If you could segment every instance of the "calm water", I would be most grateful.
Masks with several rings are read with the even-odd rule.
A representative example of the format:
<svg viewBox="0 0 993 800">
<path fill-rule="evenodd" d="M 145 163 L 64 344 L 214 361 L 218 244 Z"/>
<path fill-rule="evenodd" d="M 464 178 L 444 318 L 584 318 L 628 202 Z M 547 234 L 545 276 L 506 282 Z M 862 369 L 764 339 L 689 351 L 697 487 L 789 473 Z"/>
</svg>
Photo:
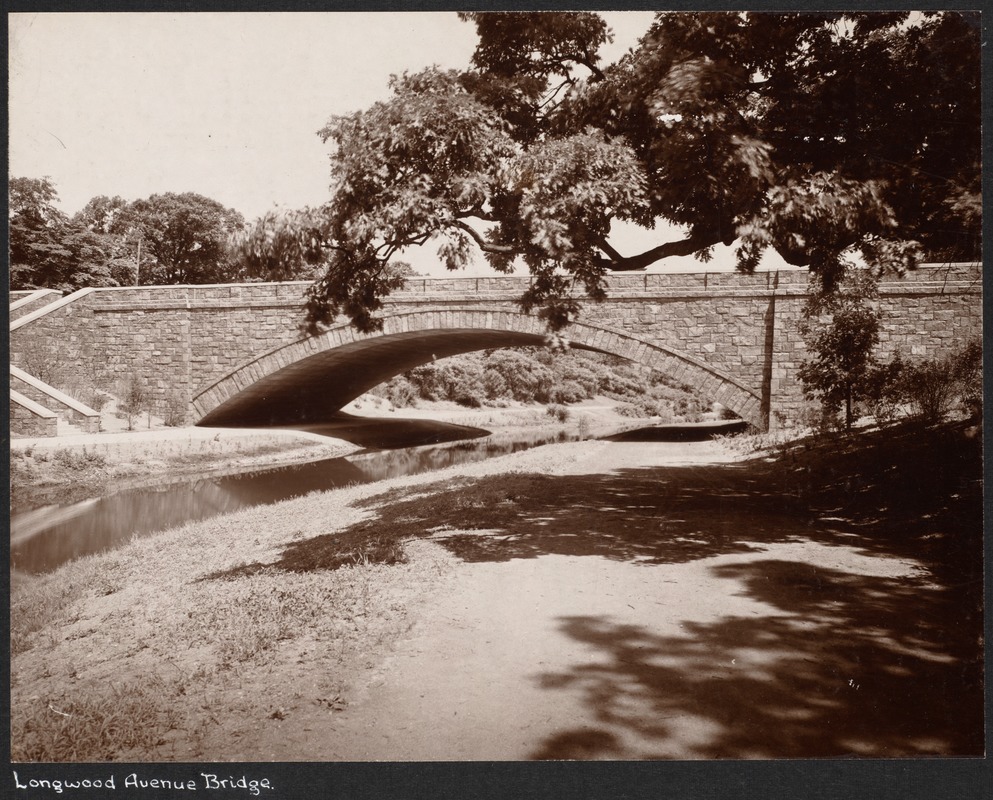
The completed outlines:
<svg viewBox="0 0 993 800">
<path fill-rule="evenodd" d="M 248 507 L 270 503 L 351 484 L 371 482 L 473 462 L 551 442 L 568 440 L 577 436 L 545 431 L 527 439 L 501 440 L 490 437 L 444 445 L 362 453 L 347 457 L 225 476 L 205 476 L 151 487 L 129 490 L 65 506 L 53 505 L 14 515 L 11 520 L 11 569 L 36 574 L 49 571 L 68 561 L 119 546 L 133 538 Z"/>
</svg>

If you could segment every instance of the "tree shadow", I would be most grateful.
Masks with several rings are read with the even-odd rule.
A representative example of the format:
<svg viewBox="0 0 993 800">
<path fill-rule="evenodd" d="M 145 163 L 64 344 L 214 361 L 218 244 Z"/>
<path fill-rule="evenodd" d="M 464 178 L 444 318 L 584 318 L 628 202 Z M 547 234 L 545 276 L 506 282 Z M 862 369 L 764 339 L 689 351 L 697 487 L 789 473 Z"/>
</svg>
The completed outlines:
<svg viewBox="0 0 993 800">
<path fill-rule="evenodd" d="M 625 470 L 613 475 L 553 476 L 511 473 L 477 480 L 457 479 L 391 492 L 359 504 L 375 510 L 375 516 L 345 529 L 306 540 L 288 543 L 279 559 L 273 563 L 246 565 L 214 577 L 233 576 L 267 569 L 302 571 L 329 569 L 360 562 L 397 560 L 402 541 L 430 537 L 467 562 L 504 561 L 548 555 L 594 556 L 646 564 L 673 564 L 721 554 L 754 552 L 758 542 L 780 541 L 805 534 L 806 519 L 782 510 L 778 495 L 732 491 L 722 477 L 696 475 L 706 486 L 693 485 L 693 477 L 678 468 Z M 382 558 L 385 545 L 397 558 Z M 725 486 L 716 498 L 714 480 Z"/>
<path fill-rule="evenodd" d="M 562 476 L 510 473 L 475 479 L 457 478 L 384 492 L 357 504 L 374 512 L 373 517 L 344 529 L 289 544 L 275 563 L 246 565 L 209 577 L 225 577 L 264 570 L 311 571 L 358 563 L 399 561 L 404 540 L 430 537 L 467 562 L 503 561 L 547 555 L 594 556 L 649 565 L 681 563 L 721 555 L 760 551 L 770 544 L 801 540 L 857 549 L 867 555 L 922 560 L 938 582 L 982 584 L 982 472 L 979 442 L 965 440 L 957 430 L 908 428 L 860 437 L 797 442 L 774 456 L 723 465 L 629 468 L 610 473 Z"/>
<path fill-rule="evenodd" d="M 788 561 L 766 560 L 714 567 L 718 576 L 743 581 L 749 596 L 774 606 L 782 613 L 758 618 L 732 617 L 713 623 L 685 623 L 683 636 L 660 636 L 644 628 L 593 616 L 562 617 L 561 632 L 595 650 L 596 656 L 564 671 L 537 677 L 543 689 L 579 691 L 597 724 L 555 733 L 530 755 L 535 759 L 611 758 L 759 758 L 857 756 L 981 755 L 983 751 L 983 705 L 981 651 L 975 629 L 956 625 L 959 597 L 940 589 L 925 590 L 904 580 L 862 576 Z"/>
<path fill-rule="evenodd" d="M 733 464 L 623 469 L 607 474 L 557 476 L 513 473 L 477 479 L 459 478 L 387 492 L 362 501 L 374 516 L 349 528 L 287 545 L 276 563 L 248 565 L 209 577 L 222 578 L 265 570 L 311 571 L 360 562 L 401 560 L 403 540 L 430 537 L 467 562 L 498 562 L 551 555 L 592 556 L 642 565 L 680 564 L 718 556 L 749 554 L 749 558 L 710 565 L 713 578 L 735 582 L 739 594 L 775 610 L 760 617 L 726 617 L 712 623 L 686 621 L 677 637 L 597 616 L 562 617 L 561 631 L 601 656 L 539 679 L 543 689 L 578 691 L 597 724 L 557 732 L 532 754 L 534 759 L 811 757 L 844 756 L 980 755 L 983 751 L 982 642 L 982 466 L 980 444 L 950 427 L 935 429 L 903 428 L 866 435 L 795 443 L 775 454 Z M 867 557 L 912 562 L 921 572 L 896 579 L 755 555 L 789 541 L 835 547 Z"/>
</svg>

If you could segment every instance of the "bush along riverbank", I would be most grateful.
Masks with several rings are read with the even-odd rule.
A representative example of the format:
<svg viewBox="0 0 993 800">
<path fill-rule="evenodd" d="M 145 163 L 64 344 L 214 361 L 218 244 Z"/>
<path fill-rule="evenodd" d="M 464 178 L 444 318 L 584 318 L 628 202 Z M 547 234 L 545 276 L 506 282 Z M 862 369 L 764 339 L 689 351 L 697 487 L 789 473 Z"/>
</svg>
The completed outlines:
<svg viewBox="0 0 993 800">
<path fill-rule="evenodd" d="M 770 449 L 734 453 L 730 441 L 676 445 L 664 455 L 657 444 L 587 442 L 552 445 L 451 470 L 326 492 L 209 520 L 133 542 L 120 550 L 79 560 L 17 589 L 11 598 L 12 752 L 15 761 L 289 760 L 322 756 L 314 749 L 333 744 L 337 716 L 375 690 L 368 679 L 433 600 L 445 595 L 465 565 L 566 553 L 643 564 L 685 563 L 803 542 L 886 564 L 916 564 L 921 577 L 897 582 L 846 577 L 837 564 L 814 582 L 769 596 L 782 614 L 798 614 L 810 625 L 830 625 L 831 637 L 857 638 L 868 654 L 889 657 L 888 640 L 916 665 L 908 647 L 928 651 L 929 674 L 922 696 L 943 685 L 957 697 L 941 712 L 942 692 L 924 701 L 939 749 L 970 753 L 981 724 L 982 473 L 979 441 L 961 425 L 900 425 L 869 432 L 785 441 L 751 440 Z M 896 755 L 922 751 L 883 736 L 865 752 Z M 710 570 L 692 596 L 705 598 L 722 573 Z M 809 668 L 784 672 L 776 681 L 811 680 Z"/>
</svg>

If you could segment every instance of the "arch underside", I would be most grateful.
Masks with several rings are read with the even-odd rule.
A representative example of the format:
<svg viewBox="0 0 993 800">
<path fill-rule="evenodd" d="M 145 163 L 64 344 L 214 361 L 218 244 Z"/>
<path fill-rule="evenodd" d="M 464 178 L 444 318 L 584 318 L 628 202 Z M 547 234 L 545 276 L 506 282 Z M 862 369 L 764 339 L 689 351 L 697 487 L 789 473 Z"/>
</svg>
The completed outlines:
<svg viewBox="0 0 993 800">
<path fill-rule="evenodd" d="M 431 361 L 477 350 L 544 345 L 547 333 L 538 321 L 522 314 L 500 311 L 443 311 L 414 312 L 386 317 L 382 333 L 364 335 L 343 324 L 317 336 L 280 347 L 244 365 L 197 394 L 192 401 L 200 425 L 226 427 L 288 426 L 323 422 L 355 398 L 392 377 Z M 617 356 L 652 367 L 692 386 L 758 427 L 764 427 L 759 397 L 731 377 L 688 356 L 626 334 L 575 323 L 563 333 L 572 347 Z"/>
</svg>

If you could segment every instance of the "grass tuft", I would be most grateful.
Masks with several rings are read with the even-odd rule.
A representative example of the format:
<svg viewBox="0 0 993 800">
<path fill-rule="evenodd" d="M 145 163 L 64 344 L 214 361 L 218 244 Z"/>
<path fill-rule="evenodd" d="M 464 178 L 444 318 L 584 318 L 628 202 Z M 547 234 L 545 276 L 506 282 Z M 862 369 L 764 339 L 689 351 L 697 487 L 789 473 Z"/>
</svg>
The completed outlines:
<svg viewBox="0 0 993 800">
<path fill-rule="evenodd" d="M 180 714 L 167 702 L 161 681 L 153 678 L 145 683 L 125 683 L 105 689 L 90 688 L 51 697 L 37 697 L 19 714 L 12 718 L 12 760 L 35 762 L 97 762 L 117 759 L 124 753 L 145 751 L 158 742 L 164 732 L 177 728 L 181 722 Z"/>
</svg>

